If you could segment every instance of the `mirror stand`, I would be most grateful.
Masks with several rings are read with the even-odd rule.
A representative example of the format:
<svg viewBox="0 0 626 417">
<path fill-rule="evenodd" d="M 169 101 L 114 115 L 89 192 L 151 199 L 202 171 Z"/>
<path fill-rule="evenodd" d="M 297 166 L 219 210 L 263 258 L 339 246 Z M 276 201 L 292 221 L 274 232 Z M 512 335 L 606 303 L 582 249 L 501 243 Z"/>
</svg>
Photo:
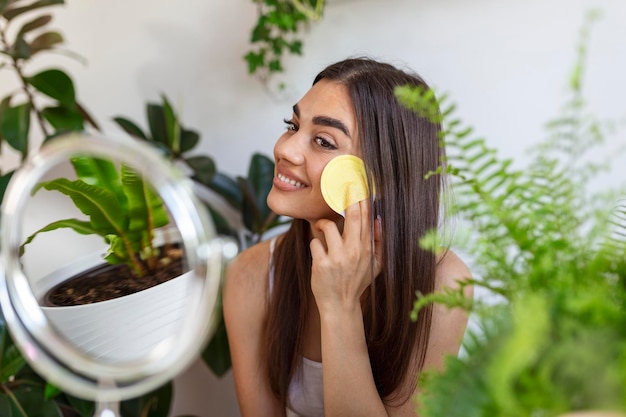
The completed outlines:
<svg viewBox="0 0 626 417">
<path fill-rule="evenodd" d="M 95 406 L 94 417 L 120 417 L 119 406 L 119 402 L 103 402 L 97 401 Z"/>
</svg>

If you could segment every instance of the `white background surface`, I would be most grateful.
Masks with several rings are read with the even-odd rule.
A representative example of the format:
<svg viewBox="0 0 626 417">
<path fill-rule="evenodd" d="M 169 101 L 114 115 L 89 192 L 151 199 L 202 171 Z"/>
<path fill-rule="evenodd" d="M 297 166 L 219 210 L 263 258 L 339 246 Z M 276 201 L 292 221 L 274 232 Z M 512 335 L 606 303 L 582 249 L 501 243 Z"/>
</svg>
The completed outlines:
<svg viewBox="0 0 626 417">
<path fill-rule="evenodd" d="M 184 126 L 200 131 L 202 140 L 200 152 L 214 156 L 219 170 L 232 175 L 245 175 L 253 151 L 271 155 L 273 143 L 283 130 L 282 117 L 289 117 L 291 106 L 305 93 L 315 74 L 327 64 L 351 55 L 368 55 L 413 68 L 438 90 L 448 92 L 458 105 L 458 114 L 505 155 L 522 159 L 525 148 L 543 137 L 543 123 L 557 114 L 575 57 L 579 31 L 587 11 L 598 7 L 603 16 L 592 29 L 585 83 L 586 96 L 594 112 L 606 118 L 622 118 L 626 115 L 625 97 L 626 51 L 626 2 L 622 0 L 329 0 L 324 21 L 312 26 L 304 38 L 304 56 L 286 60 L 287 73 L 274 81 L 286 82 L 287 88 L 280 92 L 273 83 L 267 88 L 248 75 L 243 56 L 248 50 L 249 33 L 256 19 L 256 8 L 250 0 L 99 0 L 72 0 L 56 13 L 56 25 L 66 37 L 68 49 L 85 57 L 86 65 L 62 56 L 41 57 L 37 64 L 43 67 L 54 65 L 67 69 L 75 80 L 78 96 L 110 135 L 124 135 L 110 120 L 120 114 L 145 125 L 145 102 L 158 100 L 164 92 L 180 110 Z M 202 416 L 237 416 L 230 377 L 218 383 L 200 364 L 187 371 L 193 382 L 179 382 L 174 415 L 186 413 Z M 614 185 L 623 183 L 626 173 L 623 156 L 612 173 L 602 179 Z M 0 71 L 0 97 L 15 87 L 13 79 Z M 4 149 L 0 161 L 3 171 L 15 164 L 14 154 Z M 613 147 L 624 143 L 624 134 L 611 138 Z"/>
</svg>

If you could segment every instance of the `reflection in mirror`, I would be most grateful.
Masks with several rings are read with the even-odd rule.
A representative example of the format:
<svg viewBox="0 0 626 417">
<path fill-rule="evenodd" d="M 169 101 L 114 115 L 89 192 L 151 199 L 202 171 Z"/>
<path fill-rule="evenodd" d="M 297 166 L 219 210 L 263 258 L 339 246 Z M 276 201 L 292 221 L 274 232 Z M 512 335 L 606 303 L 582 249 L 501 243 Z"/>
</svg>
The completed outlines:
<svg viewBox="0 0 626 417">
<path fill-rule="evenodd" d="M 106 361 L 133 361 L 144 357 L 162 341 L 174 337 L 185 311 L 188 281 L 191 277 L 177 228 L 166 206 L 150 184 L 128 163 L 82 155 L 73 157 L 46 172 L 30 193 L 23 215 L 22 264 L 35 296 L 47 318 L 60 334 L 89 356 Z"/>
<path fill-rule="evenodd" d="M 225 262 L 237 253 L 237 244 L 216 237 L 213 226 L 204 207 L 195 198 L 188 178 L 166 161 L 152 148 L 140 142 L 111 140 L 74 134 L 50 141 L 12 177 L 0 209 L 0 302 L 5 320 L 16 343 L 33 368 L 56 386 L 79 397 L 111 404 L 155 389 L 176 375 L 196 357 L 216 324 L 219 290 Z"/>
</svg>

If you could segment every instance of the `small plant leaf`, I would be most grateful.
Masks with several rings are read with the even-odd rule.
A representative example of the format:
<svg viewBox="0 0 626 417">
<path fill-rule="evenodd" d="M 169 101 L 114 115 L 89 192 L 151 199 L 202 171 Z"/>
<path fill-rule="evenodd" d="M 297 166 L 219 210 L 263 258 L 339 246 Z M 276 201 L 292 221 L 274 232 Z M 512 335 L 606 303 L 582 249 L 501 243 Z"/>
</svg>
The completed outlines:
<svg viewBox="0 0 626 417">
<path fill-rule="evenodd" d="M 8 143 L 11 147 L 25 155 L 28 151 L 28 137 L 30 126 L 30 105 L 25 103 L 14 107 L 10 107 L 4 110 L 0 124 L 0 134 Z"/>
<path fill-rule="evenodd" d="M 56 131 L 80 131 L 84 129 L 83 115 L 74 108 L 63 106 L 57 106 L 55 107 L 50 107 L 44 108 L 41 112 L 44 118 L 54 127 Z"/>
<path fill-rule="evenodd" d="M 178 154 L 180 151 L 180 126 L 176 115 L 169 101 L 164 94 L 162 97 L 162 105 L 166 135 L 165 134 L 167 148 L 171 150 L 173 154 Z"/>
<path fill-rule="evenodd" d="M 48 69 L 26 79 L 36 90 L 58 101 L 65 106 L 70 107 L 75 106 L 75 92 L 74 85 L 70 77 L 63 71 L 56 69 Z"/>
<path fill-rule="evenodd" d="M 164 111 L 162 106 L 157 104 L 147 104 L 147 115 L 150 132 L 152 137 L 152 141 L 156 142 L 156 143 L 167 146 L 167 127 L 165 119 Z"/>
<path fill-rule="evenodd" d="M 230 177 L 221 173 L 217 172 L 211 179 L 207 186 L 218 194 L 228 202 L 233 208 L 239 211 L 242 209 L 243 196 L 240 188 L 237 182 Z"/>
<path fill-rule="evenodd" d="M 63 4 L 65 0 L 38 0 L 26 6 L 16 7 L 6 7 L 2 14 L 9 22 L 14 18 L 24 13 L 41 8 L 54 5 Z"/>
<path fill-rule="evenodd" d="M 21 36 L 24 34 L 37 29 L 44 26 L 49 23 L 52 19 L 52 15 L 42 15 L 24 24 L 20 29 L 17 36 Z"/>
<path fill-rule="evenodd" d="M 10 53 L 11 56 L 16 59 L 29 59 L 32 55 L 32 49 L 20 34 L 16 39 Z"/>
<path fill-rule="evenodd" d="M 200 135 L 196 131 L 184 129 L 181 128 L 180 147 L 180 153 L 184 153 L 189 151 L 196 147 L 200 139 Z"/>
<path fill-rule="evenodd" d="M 140 127 L 139 127 L 133 122 L 128 119 L 121 117 L 115 117 L 113 120 L 127 133 L 133 137 L 147 141 L 149 140 L 147 136 Z"/>
<path fill-rule="evenodd" d="M 258 153 L 255 153 L 252 157 L 250 164 L 248 175 L 248 179 L 252 185 L 255 195 L 254 203 L 262 219 L 267 218 L 271 211 L 267 205 L 266 197 L 272 187 L 274 175 L 274 162 L 268 157 Z"/>
<path fill-rule="evenodd" d="M 53 46 L 63 43 L 64 40 L 62 35 L 57 32 L 46 32 L 41 34 L 31 41 L 30 45 L 31 53 L 32 55 L 41 51 L 46 50 L 52 49 Z"/>
<path fill-rule="evenodd" d="M 215 164 L 212 158 L 205 156 L 193 156 L 184 160 L 193 171 L 194 173 L 194 178 L 198 179 L 201 183 L 205 184 L 209 184 L 215 174 L 216 170 Z"/>
</svg>

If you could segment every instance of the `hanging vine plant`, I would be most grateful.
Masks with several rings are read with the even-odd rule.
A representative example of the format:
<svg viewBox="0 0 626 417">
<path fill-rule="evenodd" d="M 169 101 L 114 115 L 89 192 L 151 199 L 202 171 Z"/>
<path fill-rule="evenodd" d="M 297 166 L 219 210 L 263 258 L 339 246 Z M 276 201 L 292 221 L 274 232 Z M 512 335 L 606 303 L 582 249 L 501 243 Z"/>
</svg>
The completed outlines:
<svg viewBox="0 0 626 417">
<path fill-rule="evenodd" d="M 247 62 L 249 74 L 257 76 L 263 83 L 267 83 L 271 76 L 284 71 L 283 60 L 286 54 L 301 55 L 303 43 L 299 34 L 310 22 L 319 20 L 323 15 L 325 0 L 252 0 L 257 4 L 258 18 L 256 25 L 252 28 L 250 42 L 251 48 L 243 58 Z"/>
</svg>

